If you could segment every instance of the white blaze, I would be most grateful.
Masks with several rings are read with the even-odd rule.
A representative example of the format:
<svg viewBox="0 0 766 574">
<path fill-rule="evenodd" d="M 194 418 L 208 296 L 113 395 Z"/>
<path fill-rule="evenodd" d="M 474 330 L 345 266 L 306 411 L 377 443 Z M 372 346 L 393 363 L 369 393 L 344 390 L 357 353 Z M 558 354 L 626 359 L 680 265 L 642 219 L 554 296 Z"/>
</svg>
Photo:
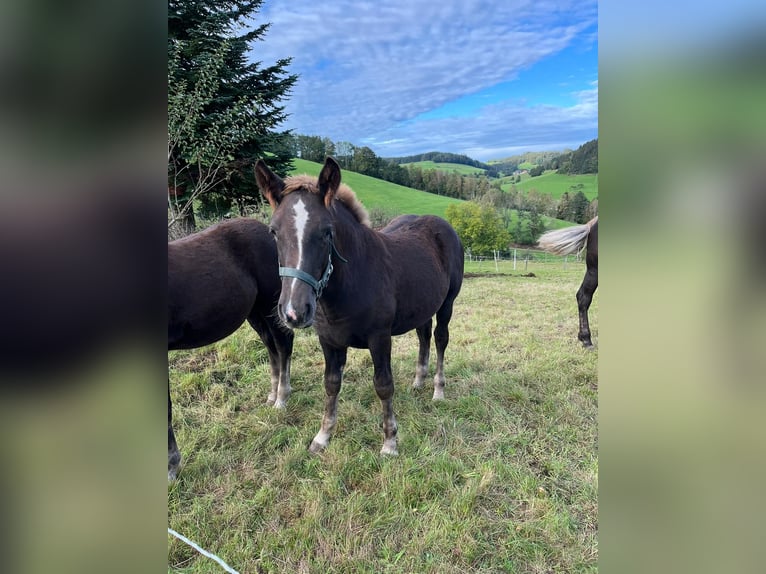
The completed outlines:
<svg viewBox="0 0 766 574">
<path fill-rule="evenodd" d="M 293 206 L 293 211 L 295 215 L 295 226 L 298 251 L 298 259 L 297 268 L 301 270 L 302 260 L 303 242 L 306 226 L 309 219 L 309 215 L 306 209 L 302 199 L 299 199 Z"/>
<path fill-rule="evenodd" d="M 293 210 L 295 221 L 296 242 L 298 251 L 298 260 L 296 268 L 300 270 L 302 265 L 302 260 L 303 244 L 306 227 L 309 219 L 309 214 L 301 198 L 293 206 Z M 295 318 L 295 311 L 289 298 L 284 312 L 288 317 Z M 290 286 L 291 294 L 298 280 L 297 278 L 293 278 Z"/>
</svg>

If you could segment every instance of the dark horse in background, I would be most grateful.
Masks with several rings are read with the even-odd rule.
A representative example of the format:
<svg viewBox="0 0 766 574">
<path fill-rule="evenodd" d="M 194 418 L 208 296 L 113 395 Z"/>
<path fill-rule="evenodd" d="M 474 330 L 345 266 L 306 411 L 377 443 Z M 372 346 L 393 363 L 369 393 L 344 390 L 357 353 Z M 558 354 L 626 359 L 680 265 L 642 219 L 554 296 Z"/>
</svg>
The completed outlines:
<svg viewBox="0 0 766 574">
<path fill-rule="evenodd" d="M 585 224 L 547 232 L 540 237 L 537 245 L 546 251 L 561 255 L 567 255 L 577 253 L 586 245 L 586 272 L 582 283 L 576 295 L 579 314 L 579 331 L 578 338 L 587 349 L 593 347 L 589 325 L 588 312 L 594 294 L 598 285 L 598 217 L 595 217 Z"/>
<path fill-rule="evenodd" d="M 315 326 L 325 359 L 325 407 L 321 428 L 309 447 L 311 452 L 319 452 L 327 446 L 337 419 L 337 401 L 349 347 L 369 349 L 374 364 L 374 388 L 382 404 L 384 441 L 381 454 L 397 454 L 397 425 L 393 408 L 394 383 L 390 365 L 392 337 L 416 329 L 419 341 L 419 355 L 413 387 L 421 388 L 428 370 L 433 315 L 438 320 L 434 333 L 437 355 L 433 400 L 443 399 L 445 382 L 443 362 L 449 339 L 448 326 L 463 277 L 464 255 L 459 237 L 447 222 L 435 216 L 400 216 L 379 232 L 372 229 L 366 212 L 351 190 L 341 183 L 341 169 L 332 158 L 327 158 L 318 180 L 308 176 L 289 177 L 284 181 L 270 171 L 262 160 L 255 167 L 258 186 L 273 208 L 271 229 L 277 240 L 282 288 L 278 307 L 279 317 L 292 329 Z"/>
<path fill-rule="evenodd" d="M 230 335 L 247 320 L 260 337 L 268 351 L 271 371 L 271 388 L 267 403 L 283 409 L 290 393 L 290 364 L 293 345 L 293 332 L 279 324 L 275 311 L 280 295 L 280 285 L 276 247 L 266 225 L 251 219 L 239 218 L 220 223 L 200 232 L 172 242 L 168 243 L 168 350 L 191 349 L 211 344 Z M 180 456 L 172 427 L 172 405 L 168 388 L 168 477 L 173 480 L 180 464 Z"/>
</svg>

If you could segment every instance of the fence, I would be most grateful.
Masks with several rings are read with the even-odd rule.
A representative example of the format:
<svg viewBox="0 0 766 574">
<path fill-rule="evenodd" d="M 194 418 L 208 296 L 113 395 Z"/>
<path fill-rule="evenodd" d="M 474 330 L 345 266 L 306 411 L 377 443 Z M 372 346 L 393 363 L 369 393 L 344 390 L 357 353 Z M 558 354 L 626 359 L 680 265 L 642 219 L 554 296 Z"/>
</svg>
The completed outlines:
<svg viewBox="0 0 766 574">
<path fill-rule="evenodd" d="M 499 273 L 501 264 L 504 270 L 525 272 L 533 269 L 542 267 L 546 268 L 557 267 L 567 270 L 573 266 L 578 267 L 584 265 L 584 250 L 577 254 L 565 256 L 556 255 L 533 249 L 516 248 L 506 252 L 495 252 L 495 256 L 472 256 L 469 252 L 465 252 L 465 261 L 472 269 L 481 270 L 488 270 L 492 268 Z"/>
</svg>

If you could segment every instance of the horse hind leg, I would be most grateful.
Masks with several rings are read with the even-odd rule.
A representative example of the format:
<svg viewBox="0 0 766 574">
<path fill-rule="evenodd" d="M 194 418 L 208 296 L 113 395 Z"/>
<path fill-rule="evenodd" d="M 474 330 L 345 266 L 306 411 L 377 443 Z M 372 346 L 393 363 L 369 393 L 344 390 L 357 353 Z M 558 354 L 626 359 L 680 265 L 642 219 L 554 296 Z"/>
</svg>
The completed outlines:
<svg viewBox="0 0 766 574">
<path fill-rule="evenodd" d="M 454 298 L 446 301 L 436 314 L 437 322 L 434 332 L 434 337 L 437 355 L 436 358 L 436 370 L 434 378 L 434 388 L 433 401 L 444 400 L 444 390 L 446 382 L 444 371 L 444 355 L 449 342 L 449 324 L 452 315 Z"/>
<path fill-rule="evenodd" d="M 283 379 L 283 359 L 279 351 L 277 343 L 271 330 L 264 319 L 254 314 L 248 317 L 248 321 L 252 328 L 257 332 L 268 352 L 270 368 L 270 379 L 271 387 L 266 402 L 267 405 L 282 409 L 286 407 L 286 401 L 290 394 L 291 390 L 289 382 L 289 356 L 287 359 L 287 376 L 286 383 Z"/>
<path fill-rule="evenodd" d="M 398 455 L 397 439 L 398 429 L 393 407 L 394 383 L 391 368 L 391 336 L 381 336 L 370 342 L 369 349 L 373 360 L 374 370 L 374 389 L 381 402 L 382 409 L 383 443 L 380 454 L 394 456 Z"/>
<path fill-rule="evenodd" d="M 588 312 L 592 301 L 593 296 L 598 285 L 597 272 L 593 269 L 588 269 L 584 279 L 576 295 L 579 317 L 579 325 L 578 340 L 582 343 L 585 348 L 593 348 L 589 326 Z"/>
<path fill-rule="evenodd" d="M 425 324 L 416 329 L 419 342 L 419 352 L 415 378 L 412 386 L 417 389 L 422 388 L 424 384 L 425 377 L 427 376 L 430 356 L 430 347 L 432 332 L 432 319 L 429 318 Z"/>
<path fill-rule="evenodd" d="M 278 365 L 278 382 L 276 394 L 276 399 L 274 403 L 274 408 L 285 408 L 288 399 L 291 394 L 290 374 L 291 370 L 291 360 L 294 336 L 292 331 L 283 331 L 278 327 L 272 328 L 272 334 L 276 350 Z M 272 379 L 273 377 L 273 367 L 272 369 Z M 272 384 L 272 393 L 273 391 L 273 382 Z"/>
<path fill-rule="evenodd" d="M 176 478 L 181 462 L 181 455 L 177 445 L 172 426 L 172 404 L 170 395 L 169 382 L 168 380 L 168 480 L 171 481 Z"/>
</svg>

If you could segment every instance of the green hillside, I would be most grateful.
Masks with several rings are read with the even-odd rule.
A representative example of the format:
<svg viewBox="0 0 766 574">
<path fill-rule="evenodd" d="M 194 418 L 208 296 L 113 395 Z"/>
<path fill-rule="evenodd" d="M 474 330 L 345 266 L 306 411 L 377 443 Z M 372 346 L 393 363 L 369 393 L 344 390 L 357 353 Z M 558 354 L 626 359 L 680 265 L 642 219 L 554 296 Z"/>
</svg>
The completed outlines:
<svg viewBox="0 0 766 574">
<path fill-rule="evenodd" d="M 400 214 L 431 214 L 444 217 L 448 205 L 455 203 L 462 203 L 462 200 L 440 196 L 402 186 L 346 170 L 342 170 L 342 181 L 352 188 L 367 209 L 380 208 Z M 294 168 L 291 174 L 306 174 L 318 177 L 323 164 L 294 158 Z"/>
<path fill-rule="evenodd" d="M 453 172 L 463 175 L 483 174 L 486 170 L 468 165 L 454 163 L 440 162 L 429 161 L 423 161 L 401 164 L 404 167 L 414 166 L 426 170 L 437 170 L 450 173 Z"/>
<path fill-rule="evenodd" d="M 558 200 L 567 190 L 571 193 L 578 190 L 577 186 L 582 185 L 582 191 L 589 200 L 592 200 L 598 196 L 598 174 L 591 174 L 569 175 L 559 174 L 554 171 L 548 171 L 539 176 L 531 178 L 522 178 L 521 182 L 515 184 L 516 188 L 521 191 L 528 191 L 534 188 L 540 192 L 545 194 L 549 194 Z M 506 191 L 510 189 L 512 184 L 510 182 L 502 184 L 502 189 Z"/>
<path fill-rule="evenodd" d="M 461 200 L 440 196 L 402 186 L 342 169 L 342 181 L 351 187 L 367 209 L 380 208 L 398 214 L 431 214 L 446 218 L 446 208 L 451 204 L 464 202 Z M 322 168 L 322 164 L 295 158 L 291 175 L 304 174 L 318 176 Z M 555 229 L 569 226 L 573 223 L 544 216 L 543 220 L 547 229 Z M 514 210 L 511 220 L 511 226 L 515 225 L 518 215 Z"/>
</svg>

